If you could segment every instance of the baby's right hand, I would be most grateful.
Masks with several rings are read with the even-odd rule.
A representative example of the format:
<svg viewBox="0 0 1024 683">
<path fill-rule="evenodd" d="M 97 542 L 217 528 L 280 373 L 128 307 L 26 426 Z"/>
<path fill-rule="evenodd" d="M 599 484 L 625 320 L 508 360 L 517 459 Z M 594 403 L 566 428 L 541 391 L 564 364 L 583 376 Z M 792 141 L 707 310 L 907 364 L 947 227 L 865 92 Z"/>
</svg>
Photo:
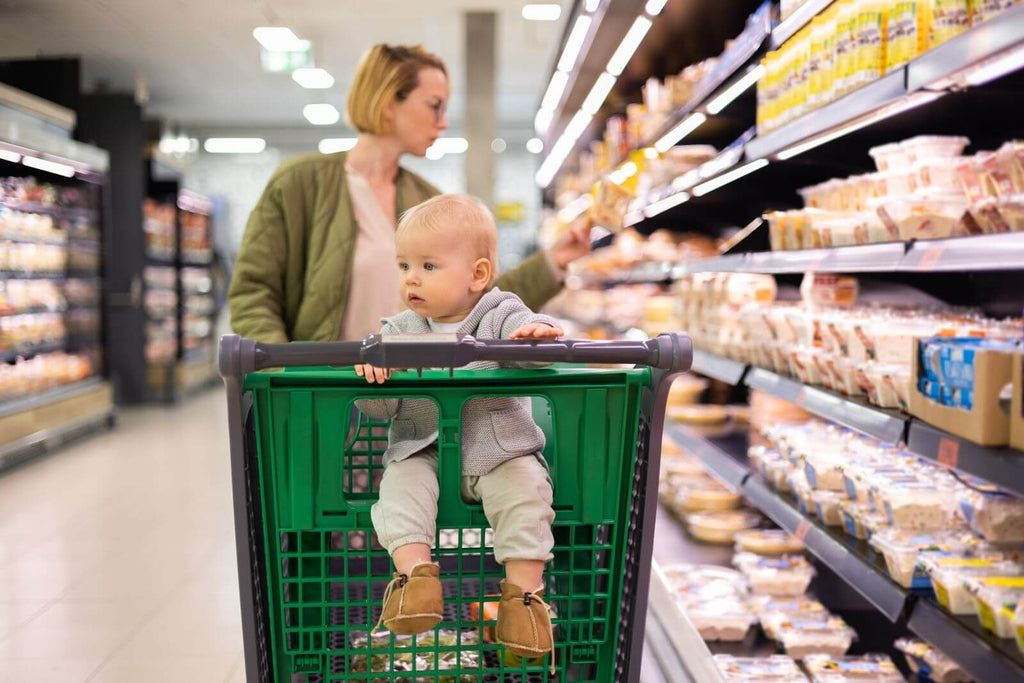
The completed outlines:
<svg viewBox="0 0 1024 683">
<path fill-rule="evenodd" d="M 387 368 L 377 368 L 369 364 L 355 365 L 355 370 L 358 376 L 365 377 L 369 384 L 383 384 L 385 380 L 390 379 L 391 374 L 391 370 Z"/>
</svg>

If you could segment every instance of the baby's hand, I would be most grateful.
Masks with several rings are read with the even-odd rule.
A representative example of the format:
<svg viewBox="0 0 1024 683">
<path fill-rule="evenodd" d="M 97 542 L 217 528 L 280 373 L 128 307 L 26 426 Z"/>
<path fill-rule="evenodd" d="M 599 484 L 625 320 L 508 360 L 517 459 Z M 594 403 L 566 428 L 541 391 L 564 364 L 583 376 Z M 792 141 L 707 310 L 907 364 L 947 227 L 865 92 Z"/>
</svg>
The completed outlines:
<svg viewBox="0 0 1024 683">
<path fill-rule="evenodd" d="M 390 379 L 391 375 L 391 370 L 387 368 L 378 368 L 368 364 L 355 365 L 355 370 L 357 375 L 364 377 L 369 384 L 383 384 L 385 380 Z"/>
<path fill-rule="evenodd" d="M 555 340 L 564 335 L 564 331 L 557 327 L 544 323 L 530 323 L 521 327 L 512 333 L 510 337 L 512 340 L 523 339 Z"/>
</svg>

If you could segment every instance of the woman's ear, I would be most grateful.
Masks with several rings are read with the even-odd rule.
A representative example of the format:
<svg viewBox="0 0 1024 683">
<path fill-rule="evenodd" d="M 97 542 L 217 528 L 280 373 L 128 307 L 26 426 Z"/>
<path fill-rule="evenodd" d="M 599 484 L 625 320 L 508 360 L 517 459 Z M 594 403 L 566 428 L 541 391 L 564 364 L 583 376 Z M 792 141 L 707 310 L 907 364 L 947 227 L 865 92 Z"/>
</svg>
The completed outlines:
<svg viewBox="0 0 1024 683">
<path fill-rule="evenodd" d="M 472 272 L 472 278 L 470 288 L 471 292 L 481 292 L 486 290 L 491 283 L 493 271 L 493 266 L 491 262 L 488 258 L 479 258 L 473 263 Z"/>
</svg>

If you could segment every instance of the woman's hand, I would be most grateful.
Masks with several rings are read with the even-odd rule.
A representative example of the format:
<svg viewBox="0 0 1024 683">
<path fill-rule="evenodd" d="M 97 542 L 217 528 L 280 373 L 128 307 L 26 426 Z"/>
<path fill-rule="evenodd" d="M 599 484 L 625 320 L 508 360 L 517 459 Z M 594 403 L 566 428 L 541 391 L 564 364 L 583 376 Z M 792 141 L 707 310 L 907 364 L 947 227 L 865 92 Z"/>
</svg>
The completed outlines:
<svg viewBox="0 0 1024 683">
<path fill-rule="evenodd" d="M 510 339 L 515 340 L 523 339 L 548 340 L 556 340 L 565 334 L 563 330 L 545 323 L 529 323 L 516 330 L 510 335 Z"/>
<path fill-rule="evenodd" d="M 591 249 L 590 233 L 593 226 L 591 218 L 585 214 L 574 223 L 570 228 L 550 249 L 550 254 L 555 265 L 561 270 L 565 270 L 570 263 L 590 253 Z"/>
<path fill-rule="evenodd" d="M 355 370 L 357 375 L 364 377 L 369 384 L 382 384 L 391 377 L 391 370 L 387 368 L 378 368 L 368 364 L 355 365 Z"/>
</svg>

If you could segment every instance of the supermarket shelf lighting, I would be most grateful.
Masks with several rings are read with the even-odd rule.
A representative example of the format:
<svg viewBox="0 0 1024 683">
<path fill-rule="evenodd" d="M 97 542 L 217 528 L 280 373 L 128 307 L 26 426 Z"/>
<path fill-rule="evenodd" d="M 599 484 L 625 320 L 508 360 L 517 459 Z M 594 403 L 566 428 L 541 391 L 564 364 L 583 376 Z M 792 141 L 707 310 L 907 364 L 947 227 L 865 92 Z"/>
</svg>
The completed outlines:
<svg viewBox="0 0 1024 683">
<path fill-rule="evenodd" d="M 616 82 L 616 77 L 606 72 L 598 77 L 593 87 L 581 106 L 581 110 L 591 114 L 596 114 L 610 93 Z"/>
<path fill-rule="evenodd" d="M 299 68 L 292 72 L 292 79 L 303 88 L 312 89 L 328 89 L 334 85 L 335 80 L 329 72 L 321 68 Z"/>
<path fill-rule="evenodd" d="M 522 18 L 529 21 L 557 21 L 561 16 L 561 7 L 557 4 L 528 4 L 523 6 L 522 11 Z"/>
<path fill-rule="evenodd" d="M 544 147 L 543 141 L 539 138 L 534 137 L 529 139 L 526 143 L 526 147 L 527 151 L 533 154 L 538 154 L 543 151 Z"/>
<path fill-rule="evenodd" d="M 45 159 L 27 155 L 22 158 L 22 162 L 25 166 L 69 178 L 74 176 L 76 171 L 74 167 L 69 165 L 60 163 Z"/>
<path fill-rule="evenodd" d="M 660 14 L 667 2 L 667 0 L 648 0 L 645 6 L 645 12 L 651 16 L 656 16 Z"/>
<path fill-rule="evenodd" d="M 718 177 L 696 186 L 692 191 L 694 196 L 699 197 L 703 196 L 738 179 L 750 174 L 767 166 L 769 163 L 767 159 L 758 159 Z"/>
<path fill-rule="evenodd" d="M 714 98 L 707 106 L 707 110 L 709 114 L 716 115 L 722 111 L 738 97 L 756 83 L 764 73 L 765 69 L 764 65 L 759 65 L 753 69 L 726 89 L 723 93 Z"/>
<path fill-rule="evenodd" d="M 653 203 L 644 209 L 644 215 L 649 218 L 657 215 L 669 209 L 689 201 L 691 197 L 689 193 L 685 192 L 681 192 L 669 196 Z"/>
<path fill-rule="evenodd" d="M 534 123 L 535 132 L 542 135 L 548 130 L 553 119 L 554 111 L 550 109 L 542 109 L 538 110 Z"/>
<path fill-rule="evenodd" d="M 585 0 L 585 11 L 592 13 L 596 11 L 599 8 L 601 0 Z"/>
<path fill-rule="evenodd" d="M 323 154 L 329 154 L 339 152 L 343 152 L 351 150 L 356 144 L 357 138 L 352 137 L 348 138 L 325 138 L 321 140 L 318 145 L 319 152 Z"/>
<path fill-rule="evenodd" d="M 291 29 L 286 27 L 259 27 L 254 29 L 252 35 L 267 51 L 280 52 L 300 51 L 306 48 L 307 42 L 299 39 Z"/>
<path fill-rule="evenodd" d="M 541 108 L 554 111 L 561 100 L 568 82 L 569 74 L 563 71 L 555 71 L 542 99 Z"/>
<path fill-rule="evenodd" d="M 259 153 L 263 152 L 266 147 L 266 141 L 262 138 L 208 138 L 204 143 L 204 150 L 208 153 L 225 153 L 246 154 Z"/>
<path fill-rule="evenodd" d="M 22 157 L 20 154 L 4 149 L 0 149 L 0 160 L 9 161 L 7 162 L 17 163 L 21 161 Z"/>
<path fill-rule="evenodd" d="M 581 195 L 571 202 L 558 212 L 557 217 L 560 222 L 565 223 L 570 223 L 585 212 L 593 203 L 593 198 L 589 193 Z"/>
<path fill-rule="evenodd" d="M 636 163 L 632 162 L 628 162 L 616 170 L 609 174 L 609 180 L 614 183 L 620 185 L 633 176 L 638 172 L 638 167 Z"/>
<path fill-rule="evenodd" d="M 985 62 L 966 76 L 967 83 L 974 86 L 982 85 L 1005 75 L 1024 69 L 1024 48 L 1018 48 L 1002 54 L 996 58 Z"/>
<path fill-rule="evenodd" d="M 572 30 L 567 39 L 558 63 L 557 69 L 564 72 L 571 72 L 575 66 L 578 57 L 590 28 L 592 21 L 591 17 L 584 15 L 580 15 L 576 20 Z"/>
<path fill-rule="evenodd" d="M 465 138 L 459 137 L 453 137 L 449 138 L 440 138 L 436 140 L 426 152 L 426 157 L 431 160 L 437 160 L 448 154 L 460 154 L 465 153 L 468 149 L 468 142 Z"/>
<path fill-rule="evenodd" d="M 706 115 L 700 112 L 694 112 L 678 124 L 654 144 L 655 148 L 661 153 L 665 152 L 698 128 L 707 120 Z"/>
<path fill-rule="evenodd" d="M 340 121 L 340 113 L 334 105 L 327 103 L 314 103 L 306 105 L 303 109 L 303 115 L 312 125 L 331 125 Z"/>
<path fill-rule="evenodd" d="M 610 59 L 607 66 L 607 71 L 614 76 L 619 76 L 623 71 L 638 48 L 652 25 L 651 19 L 639 15 Z"/>
</svg>

